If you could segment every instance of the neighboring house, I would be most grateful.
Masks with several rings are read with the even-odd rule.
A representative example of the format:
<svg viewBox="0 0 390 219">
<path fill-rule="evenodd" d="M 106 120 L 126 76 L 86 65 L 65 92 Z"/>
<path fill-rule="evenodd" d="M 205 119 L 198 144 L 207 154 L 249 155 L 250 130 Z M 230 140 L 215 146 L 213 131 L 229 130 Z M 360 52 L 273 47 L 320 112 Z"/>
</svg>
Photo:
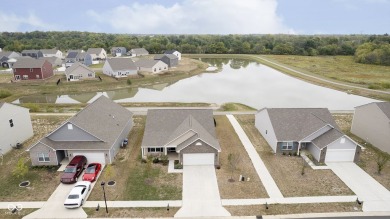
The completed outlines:
<svg viewBox="0 0 390 219">
<path fill-rule="evenodd" d="M 134 57 L 137 56 L 144 56 L 149 55 L 149 53 L 146 49 L 142 48 L 134 48 L 136 49 L 131 49 L 129 52 L 130 56 Z"/>
<path fill-rule="evenodd" d="M 390 102 L 376 102 L 356 107 L 355 110 L 352 122 L 351 132 L 366 141 L 373 145 L 381 150 L 390 154 Z"/>
<path fill-rule="evenodd" d="M 53 76 L 54 75 L 52 65 L 46 60 L 41 59 L 25 58 L 21 58 L 23 59 L 18 59 L 13 66 L 14 79 L 17 80 L 28 80 L 45 79 Z"/>
<path fill-rule="evenodd" d="M 175 50 L 168 50 L 163 53 L 165 54 L 172 54 L 176 56 L 177 57 L 178 57 L 179 62 L 181 59 L 181 53 L 179 51 Z"/>
<path fill-rule="evenodd" d="M 1 52 L 0 53 L 0 58 L 4 56 L 8 58 L 14 58 L 22 56 L 18 53 L 13 51 L 3 51 Z"/>
<path fill-rule="evenodd" d="M 0 53 L 0 63 L 1 67 L 6 68 L 12 68 L 13 63 L 17 61 L 16 60 L 15 58 L 20 57 L 20 54 L 12 51 L 3 51 L 1 52 Z"/>
<path fill-rule="evenodd" d="M 77 56 L 79 55 L 80 51 L 74 50 L 72 51 L 68 51 L 68 53 L 65 59 L 65 67 L 67 68 L 71 66 L 71 65 L 77 61 Z"/>
<path fill-rule="evenodd" d="M 33 130 L 30 116 L 29 109 L 0 101 L 0 154 L 4 154 L 8 152 L 13 147 L 18 143 L 22 143 L 28 139 L 33 136 Z"/>
<path fill-rule="evenodd" d="M 154 73 L 160 73 L 160 72 L 168 70 L 168 65 L 160 60 L 142 59 L 137 60 L 139 61 L 134 62 L 134 63 L 139 71 L 144 71 Z"/>
<path fill-rule="evenodd" d="M 38 59 L 41 59 L 46 60 L 52 64 L 52 67 L 55 67 L 62 66 L 62 60 L 59 58 L 55 56 L 51 56 L 53 57 L 42 57 Z"/>
<path fill-rule="evenodd" d="M 111 58 L 106 60 L 104 65 L 103 66 L 103 73 L 109 76 L 116 77 L 114 78 L 126 77 L 130 75 L 137 75 L 137 68 L 132 60 L 128 58 Z"/>
<path fill-rule="evenodd" d="M 63 58 L 63 54 L 60 50 L 56 49 L 42 49 L 40 50 L 42 53 L 44 58 L 45 57 L 58 57 L 56 58 L 62 59 Z"/>
<path fill-rule="evenodd" d="M 141 149 L 142 157 L 168 155 L 178 156 L 180 163 L 184 165 L 219 165 L 219 155 L 221 148 L 216 137 L 215 126 L 212 109 L 157 109 L 155 110 L 148 110 L 145 128 Z"/>
<path fill-rule="evenodd" d="M 43 57 L 43 53 L 39 50 L 24 50 L 21 52 L 22 56 L 30 56 L 30 57 L 38 59 L 38 58 Z"/>
<path fill-rule="evenodd" d="M 338 127 L 328 109 L 324 108 L 265 108 L 258 111 L 256 115 L 255 126 L 266 140 L 275 153 L 282 153 L 289 154 L 300 153 L 300 150 L 304 149 L 310 152 L 316 161 L 321 163 L 328 162 L 350 162 L 358 160 L 361 148 L 357 143 L 341 132 L 340 128 Z"/>
<path fill-rule="evenodd" d="M 91 55 L 92 56 L 92 60 L 105 60 L 107 58 L 107 54 L 105 50 L 102 48 L 89 48 L 86 53 Z"/>
<path fill-rule="evenodd" d="M 91 69 L 84 65 L 78 62 L 76 62 L 70 67 L 65 70 L 65 73 L 67 81 L 75 81 L 87 79 L 94 79 L 95 77 L 95 72 Z"/>
<path fill-rule="evenodd" d="M 128 50 L 124 47 L 114 47 L 111 49 L 111 53 L 113 57 L 114 56 L 118 57 L 126 55 L 127 51 Z"/>
<path fill-rule="evenodd" d="M 103 164 L 111 164 L 119 150 L 124 139 L 128 138 L 128 135 L 133 125 L 132 117 L 132 113 L 125 108 L 115 103 L 104 96 L 101 96 L 63 124 L 27 149 L 30 154 L 31 161 L 33 166 L 46 165 L 59 165 L 64 158 L 72 159 L 75 155 L 82 155 L 86 157 L 89 163 L 96 162 Z"/>
<path fill-rule="evenodd" d="M 76 57 L 76 61 L 81 63 L 87 66 L 93 65 L 92 64 L 92 58 L 91 54 L 85 53 L 86 52 L 82 52 L 78 53 Z"/>
<path fill-rule="evenodd" d="M 178 65 L 178 57 L 172 54 L 157 54 L 159 55 L 155 55 L 154 59 L 156 60 L 160 60 L 167 64 L 169 68 L 174 67 Z"/>
</svg>

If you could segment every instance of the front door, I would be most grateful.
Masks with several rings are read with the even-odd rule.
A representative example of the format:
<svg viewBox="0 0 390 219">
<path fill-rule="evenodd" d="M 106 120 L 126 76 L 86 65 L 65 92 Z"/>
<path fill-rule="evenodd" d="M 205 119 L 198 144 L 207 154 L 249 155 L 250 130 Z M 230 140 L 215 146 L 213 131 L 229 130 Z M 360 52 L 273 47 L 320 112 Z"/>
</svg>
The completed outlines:
<svg viewBox="0 0 390 219">
<path fill-rule="evenodd" d="M 20 75 L 16 75 L 15 78 L 16 80 L 20 80 Z"/>
<path fill-rule="evenodd" d="M 69 80 L 73 80 L 73 78 L 74 80 L 73 75 L 69 75 Z"/>
</svg>

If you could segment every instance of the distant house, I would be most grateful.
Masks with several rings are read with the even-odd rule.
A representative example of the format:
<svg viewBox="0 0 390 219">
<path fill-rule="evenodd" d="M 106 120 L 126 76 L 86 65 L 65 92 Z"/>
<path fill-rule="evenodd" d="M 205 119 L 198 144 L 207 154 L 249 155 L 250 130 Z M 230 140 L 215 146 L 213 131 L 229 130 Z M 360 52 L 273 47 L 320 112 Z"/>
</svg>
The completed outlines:
<svg viewBox="0 0 390 219">
<path fill-rule="evenodd" d="M 84 155 L 87 159 L 88 163 L 97 162 L 103 164 L 111 164 L 114 160 L 124 139 L 128 138 L 128 135 L 133 126 L 132 113 L 125 108 L 105 97 L 101 96 L 56 129 L 51 132 L 27 149 L 30 155 L 32 166 L 50 165 L 57 166 L 65 158 L 70 160 L 77 155 Z"/>
<path fill-rule="evenodd" d="M 132 60 L 128 58 L 111 58 L 106 60 L 104 65 L 103 66 L 103 73 L 110 76 L 117 78 L 124 77 L 126 77 L 130 75 L 137 75 L 137 68 Z"/>
<path fill-rule="evenodd" d="M 24 50 L 21 52 L 22 56 L 30 56 L 30 57 L 38 59 L 38 58 L 43 57 L 43 53 L 39 50 Z"/>
<path fill-rule="evenodd" d="M 28 139 L 33 136 L 33 130 L 30 116 L 29 109 L 4 102 L 0 102 L 0 140 L 1 138 L 0 145 L 0 154 L 4 154 L 11 150 L 14 145 L 15 147 L 17 143 L 22 143 Z"/>
<path fill-rule="evenodd" d="M 168 50 L 163 53 L 165 54 L 172 54 L 176 56 L 177 56 L 179 61 L 181 60 L 181 53 L 179 51 L 175 50 Z"/>
<path fill-rule="evenodd" d="M 216 136 L 213 114 L 212 109 L 157 109 L 153 110 L 148 110 L 144 134 L 141 146 L 141 153 L 143 158 L 150 156 L 172 155 L 177 156 L 180 163 L 184 165 L 218 165 L 221 148 Z"/>
<path fill-rule="evenodd" d="M 178 65 L 178 57 L 172 54 L 157 54 L 159 55 L 155 55 L 154 59 L 156 60 L 160 60 L 167 64 L 169 68 L 174 67 Z"/>
<path fill-rule="evenodd" d="M 168 70 L 168 65 L 165 63 L 159 60 L 143 59 L 139 59 L 138 61 L 134 62 L 134 63 L 139 71 L 143 71 L 153 73 L 160 73 L 160 72 Z"/>
<path fill-rule="evenodd" d="M 92 65 L 92 55 L 85 52 L 81 52 L 79 53 L 78 53 L 76 57 L 76 61 L 81 63 L 85 65 L 85 66 L 89 66 Z"/>
<path fill-rule="evenodd" d="M 60 50 L 56 49 L 42 49 L 40 50 L 42 53 L 44 58 L 45 57 L 58 57 L 56 58 L 62 59 L 63 58 L 63 54 Z"/>
<path fill-rule="evenodd" d="M 0 52 L 0 57 L 6 56 L 4 57 L 11 58 L 20 57 L 21 55 L 19 53 L 12 51 L 4 51 Z"/>
<path fill-rule="evenodd" d="M 114 47 L 111 49 L 111 53 L 113 57 L 114 56 L 118 57 L 126 55 L 127 51 L 128 50 L 124 47 Z"/>
<path fill-rule="evenodd" d="M 20 57 L 20 54 L 12 51 L 1 51 L 0 54 L 0 63 L 1 67 L 6 68 L 12 68 L 13 63 L 16 61 L 14 58 L 19 57 Z"/>
<path fill-rule="evenodd" d="M 134 57 L 139 56 L 144 56 L 149 55 L 149 53 L 146 49 L 142 48 L 134 48 L 136 49 L 131 49 L 129 52 L 130 56 Z"/>
<path fill-rule="evenodd" d="M 75 81 L 87 79 L 94 79 L 95 77 L 95 72 L 91 69 L 84 65 L 79 62 L 76 62 L 70 67 L 65 70 L 65 73 L 67 81 Z"/>
<path fill-rule="evenodd" d="M 42 57 L 38 59 L 41 59 L 46 60 L 50 62 L 54 68 L 55 67 L 62 66 L 62 60 L 59 58 L 55 56 L 51 56 L 53 57 Z"/>
<path fill-rule="evenodd" d="M 71 50 L 73 51 L 68 51 L 68 53 L 65 59 L 65 67 L 67 68 L 71 66 L 71 65 L 77 61 L 77 58 L 80 52 L 79 50 Z"/>
<path fill-rule="evenodd" d="M 390 102 L 375 102 L 364 105 L 356 107 L 355 110 L 352 123 L 351 132 L 361 138 L 365 141 L 370 143 L 381 150 L 390 154 Z"/>
<path fill-rule="evenodd" d="M 105 50 L 102 48 L 89 48 L 86 53 L 91 55 L 92 56 L 92 60 L 105 60 L 107 58 L 107 54 Z"/>
<path fill-rule="evenodd" d="M 282 153 L 289 154 L 300 153 L 301 150 L 306 150 L 313 156 L 316 161 L 321 163 L 328 162 L 352 162 L 358 160 L 361 149 L 359 145 L 341 131 L 333 119 L 328 109 L 324 108 L 265 108 L 258 111 L 255 117 L 255 125 L 275 153 Z"/>
<path fill-rule="evenodd" d="M 17 80 L 28 80 L 45 79 L 53 76 L 53 69 L 51 63 L 46 60 L 41 59 L 25 58 L 21 58 L 23 59 L 18 59 L 14 65 L 13 66 L 14 79 Z"/>
</svg>

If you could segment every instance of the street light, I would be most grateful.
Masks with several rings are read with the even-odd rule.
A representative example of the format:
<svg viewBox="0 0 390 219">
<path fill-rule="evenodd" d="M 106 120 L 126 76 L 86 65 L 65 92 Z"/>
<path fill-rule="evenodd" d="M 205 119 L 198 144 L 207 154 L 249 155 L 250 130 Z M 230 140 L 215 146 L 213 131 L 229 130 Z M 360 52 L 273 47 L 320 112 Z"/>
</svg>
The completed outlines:
<svg viewBox="0 0 390 219">
<path fill-rule="evenodd" d="M 104 187 L 105 183 L 103 180 L 101 183 L 102 189 L 103 187 L 104 198 L 106 210 L 107 215 L 108 213 L 107 203 L 106 200 L 106 196 Z"/>
</svg>

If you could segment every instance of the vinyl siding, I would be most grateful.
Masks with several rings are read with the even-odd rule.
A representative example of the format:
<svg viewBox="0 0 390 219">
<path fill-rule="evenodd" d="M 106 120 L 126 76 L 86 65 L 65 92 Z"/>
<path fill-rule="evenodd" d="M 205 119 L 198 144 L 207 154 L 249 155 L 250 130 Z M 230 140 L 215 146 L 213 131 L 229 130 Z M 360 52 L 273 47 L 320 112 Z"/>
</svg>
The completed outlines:
<svg viewBox="0 0 390 219">
<path fill-rule="evenodd" d="M 268 143 L 275 153 L 276 153 L 277 149 L 277 141 L 276 136 L 273 129 L 272 124 L 269 118 L 269 116 L 267 110 L 262 110 L 256 114 L 255 117 L 255 125 L 258 130 Z"/>
<path fill-rule="evenodd" d="M 61 127 L 50 135 L 49 134 L 48 138 L 54 141 L 70 141 L 68 142 L 77 141 L 102 141 L 95 137 L 83 130 L 74 125 L 72 125 L 72 129 L 68 129 L 68 124 L 72 124 L 71 123 L 67 123 Z"/>
</svg>

